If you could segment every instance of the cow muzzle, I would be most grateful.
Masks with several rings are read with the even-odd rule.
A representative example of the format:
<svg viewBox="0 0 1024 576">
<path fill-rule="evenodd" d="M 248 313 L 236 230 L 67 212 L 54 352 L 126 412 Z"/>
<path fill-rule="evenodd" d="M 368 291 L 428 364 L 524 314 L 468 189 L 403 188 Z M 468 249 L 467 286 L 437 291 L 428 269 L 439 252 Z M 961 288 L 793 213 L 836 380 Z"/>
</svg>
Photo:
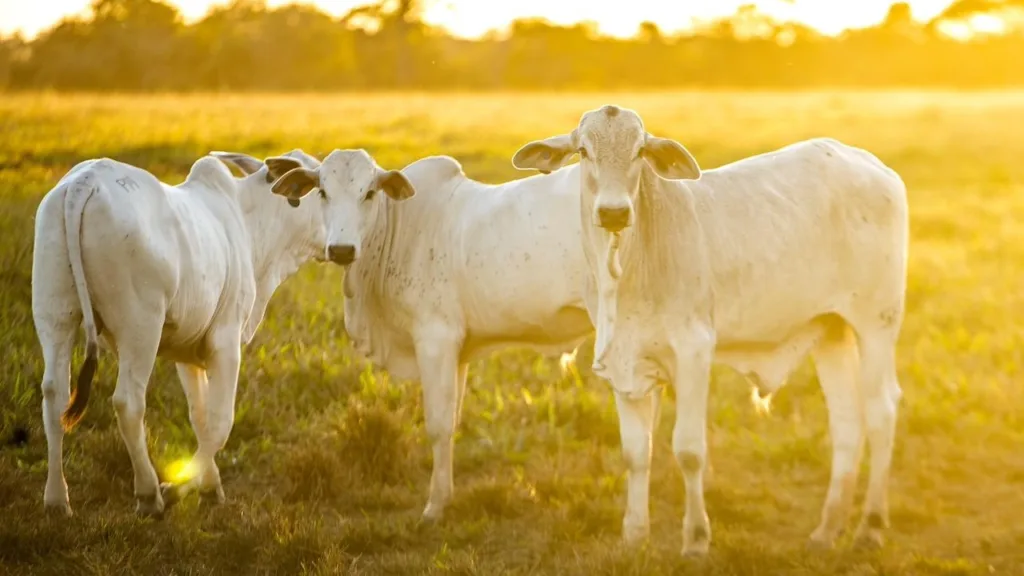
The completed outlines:
<svg viewBox="0 0 1024 576">
<path fill-rule="evenodd" d="M 327 250 L 328 258 L 333 263 L 344 266 L 348 265 L 355 261 L 356 257 L 356 246 L 349 244 L 337 244 L 335 245 L 330 245 Z"/>
<path fill-rule="evenodd" d="M 632 214 L 631 206 L 626 205 L 624 206 L 604 206 L 598 207 L 596 213 L 599 226 L 611 232 L 618 232 L 630 225 Z"/>
</svg>

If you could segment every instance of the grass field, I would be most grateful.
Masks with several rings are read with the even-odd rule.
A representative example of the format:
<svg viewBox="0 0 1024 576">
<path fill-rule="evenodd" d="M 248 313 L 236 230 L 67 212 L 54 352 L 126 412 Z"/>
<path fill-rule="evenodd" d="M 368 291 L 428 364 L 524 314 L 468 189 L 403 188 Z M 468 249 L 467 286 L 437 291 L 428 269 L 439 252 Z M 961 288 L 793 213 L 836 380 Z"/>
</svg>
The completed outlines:
<svg viewBox="0 0 1024 576">
<path fill-rule="evenodd" d="M 1024 574 L 1024 335 L 1017 320 L 1024 305 L 1024 94 L 857 93 L 713 93 L 646 95 L 432 95 L 115 97 L 20 95 L 0 99 L 0 440 L 0 571 L 12 574 L 366 574 L 391 573 L 726 574 Z M 320 155 L 334 148 L 365 147 L 387 168 L 396 168 L 427 154 L 457 156 L 471 177 L 495 182 L 524 176 L 509 165 L 513 151 L 528 140 L 571 130 L 582 111 L 611 101 L 639 110 L 652 133 L 681 140 L 707 168 L 811 136 L 828 135 L 871 150 L 902 175 L 910 191 L 912 240 L 907 316 L 897 358 L 904 392 L 891 486 L 892 528 L 882 552 L 852 552 L 845 538 L 833 552 L 808 552 L 805 540 L 818 521 L 829 472 L 830 449 L 823 401 L 808 360 L 764 416 L 754 411 L 744 379 L 724 369 L 715 370 L 710 411 L 714 479 L 707 496 L 714 538 L 709 559 L 697 563 L 680 558 L 683 484 L 670 450 L 671 407 L 662 415 L 652 476 L 652 537 L 646 549 L 628 550 L 618 545 L 624 498 L 624 470 L 611 391 L 588 371 L 592 340 L 581 348 L 579 374 L 563 375 L 557 358 L 512 350 L 473 365 L 456 455 L 456 498 L 441 526 L 418 525 L 429 479 L 430 451 L 424 438 L 419 383 L 395 382 L 352 355 L 343 331 L 340 268 L 310 264 L 278 290 L 257 338 L 244 353 L 236 425 L 219 462 L 229 503 L 210 507 L 191 497 L 159 522 L 135 518 L 131 467 L 107 399 L 113 390 L 115 362 L 106 354 L 84 423 L 65 440 L 65 459 L 74 517 L 68 521 L 43 515 L 46 446 L 40 417 L 42 362 L 30 314 L 33 217 L 39 198 L 78 160 L 106 156 L 142 166 L 170 182 L 180 182 L 195 159 L 211 149 L 244 151 L 262 157 L 298 147 Z M 184 397 L 171 364 L 160 360 L 150 386 L 147 420 L 153 462 L 165 473 L 195 448 Z"/>
</svg>

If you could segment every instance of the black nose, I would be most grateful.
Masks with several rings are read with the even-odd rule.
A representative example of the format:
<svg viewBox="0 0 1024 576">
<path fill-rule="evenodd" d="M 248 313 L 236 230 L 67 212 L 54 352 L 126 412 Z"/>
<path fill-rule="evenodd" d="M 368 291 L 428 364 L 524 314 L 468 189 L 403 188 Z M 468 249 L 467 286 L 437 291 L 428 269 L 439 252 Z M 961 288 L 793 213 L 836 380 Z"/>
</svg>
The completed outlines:
<svg viewBox="0 0 1024 576">
<path fill-rule="evenodd" d="M 355 246 L 351 245 L 332 245 L 328 247 L 328 255 L 330 260 L 335 263 L 341 265 L 346 265 L 350 264 L 355 260 L 356 254 Z"/>
<path fill-rule="evenodd" d="M 599 223 L 601 227 L 613 232 L 617 232 L 628 226 L 630 215 L 630 207 L 625 206 L 619 207 L 600 207 L 597 211 Z"/>
</svg>

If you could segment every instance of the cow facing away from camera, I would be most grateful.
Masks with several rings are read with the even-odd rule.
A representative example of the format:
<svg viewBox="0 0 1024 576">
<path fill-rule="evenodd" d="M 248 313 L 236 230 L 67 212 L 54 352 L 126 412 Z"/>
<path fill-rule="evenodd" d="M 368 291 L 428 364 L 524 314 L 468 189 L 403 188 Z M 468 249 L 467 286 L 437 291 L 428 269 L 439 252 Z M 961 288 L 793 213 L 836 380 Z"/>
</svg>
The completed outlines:
<svg viewBox="0 0 1024 576">
<path fill-rule="evenodd" d="M 344 199 L 347 214 L 354 218 L 350 239 L 356 247 L 344 279 L 345 327 L 357 351 L 398 378 L 421 381 L 426 431 L 432 447 L 433 464 L 428 501 L 422 516 L 429 520 L 440 520 L 453 493 L 453 437 L 465 395 L 468 362 L 507 346 L 527 346 L 543 352 L 565 352 L 575 348 L 594 331 L 582 296 L 587 276 L 580 236 L 578 169 L 573 165 L 550 175 L 540 175 L 494 186 L 470 180 L 455 159 L 436 155 L 416 161 L 401 170 L 418 192 L 415 197 L 400 203 L 372 191 L 355 191 Z M 326 158 L 318 170 L 293 171 L 276 184 L 306 192 L 319 186 L 337 187 L 344 183 L 344 172 Z"/>
<path fill-rule="evenodd" d="M 675 387 L 677 410 L 672 445 L 686 482 L 683 553 L 706 554 L 711 535 L 703 497 L 708 387 L 712 358 L 755 377 L 764 393 L 775 392 L 806 354 L 812 354 L 826 400 L 833 447 L 831 478 L 820 523 L 810 538 L 815 545 L 830 546 L 844 526 L 852 505 L 865 431 L 871 452 L 869 482 L 857 542 L 877 546 L 888 523 L 887 487 L 901 390 L 896 375 L 895 349 L 904 311 L 908 241 L 908 212 L 905 187 L 899 176 L 871 154 L 829 139 L 813 139 L 703 172 L 693 157 L 680 143 L 648 134 L 635 111 L 608 106 L 584 114 L 572 133 L 525 145 L 512 159 L 516 168 L 552 171 L 579 153 L 582 238 L 596 297 L 588 301 L 596 326 L 594 370 L 615 388 L 625 457 L 629 472 L 623 534 L 627 542 L 641 539 L 649 533 L 648 495 L 654 387 L 664 381 Z"/>
<path fill-rule="evenodd" d="M 344 235 L 345 219 L 331 199 L 352 189 L 385 187 L 389 194 L 412 195 L 413 190 L 399 173 L 381 170 L 364 151 L 334 151 L 329 158 L 345 157 L 358 168 L 340 189 L 321 189 L 319 197 L 303 200 L 291 190 L 272 190 L 271 182 L 288 171 L 317 167 L 318 161 L 300 151 L 262 161 L 242 154 L 219 153 L 196 160 L 183 184 L 170 187 L 142 169 L 108 159 L 89 160 L 74 167 L 42 200 L 36 215 L 32 285 L 33 315 L 45 362 L 42 410 L 48 446 L 48 474 L 44 497 L 45 507 L 72 514 L 62 464 L 62 436 L 80 420 L 86 407 L 97 362 L 99 339 L 118 355 L 118 372 L 113 401 L 120 430 L 132 462 L 137 510 L 143 515 L 161 516 L 166 504 L 194 489 L 224 499 L 215 455 L 224 445 L 232 428 L 241 346 L 252 338 L 277 287 L 305 261 L 330 259 L 339 252 L 334 240 Z M 160 486 L 148 453 L 143 422 L 147 386 L 157 355 L 174 360 L 186 397 L 198 447 L 188 468 L 194 477 L 178 486 Z M 70 396 L 69 372 L 76 331 L 84 322 L 87 354 L 74 394 Z M 243 179 L 233 177 L 225 162 L 234 164 L 247 174 Z"/>
</svg>

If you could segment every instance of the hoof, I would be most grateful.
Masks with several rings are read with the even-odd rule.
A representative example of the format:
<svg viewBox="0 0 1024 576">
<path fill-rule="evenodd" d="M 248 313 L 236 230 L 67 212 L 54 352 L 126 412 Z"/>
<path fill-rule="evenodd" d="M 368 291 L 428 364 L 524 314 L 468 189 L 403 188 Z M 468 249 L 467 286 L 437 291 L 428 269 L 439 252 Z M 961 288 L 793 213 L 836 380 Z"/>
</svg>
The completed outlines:
<svg viewBox="0 0 1024 576">
<path fill-rule="evenodd" d="M 70 518 L 74 515 L 68 502 L 55 502 L 53 503 L 44 503 L 44 512 L 49 516 L 63 518 Z"/>
<path fill-rule="evenodd" d="M 443 520 L 444 516 L 443 508 L 428 504 L 421 516 L 420 523 L 424 525 L 434 525 L 438 524 Z"/>
<path fill-rule="evenodd" d="M 685 559 L 690 559 L 694 560 L 703 559 L 707 557 L 709 551 L 709 547 L 707 543 L 702 544 L 704 545 L 698 545 L 696 544 L 683 548 L 682 555 Z"/>
<path fill-rule="evenodd" d="M 884 539 L 880 530 L 874 529 L 867 529 L 858 532 L 854 539 L 853 545 L 856 550 L 871 551 L 880 550 L 884 544 Z"/>
<path fill-rule="evenodd" d="M 210 507 L 224 504 L 226 500 L 225 494 L 222 487 L 218 486 L 215 490 L 205 490 L 199 492 L 199 499 L 202 506 Z"/>
<path fill-rule="evenodd" d="M 649 537 L 649 525 L 640 524 L 634 525 L 623 524 L 622 539 L 623 544 L 629 547 L 635 547 L 640 545 L 647 541 Z"/>
<path fill-rule="evenodd" d="M 137 505 L 136 512 L 139 516 L 158 520 L 163 519 L 165 508 L 161 495 L 158 492 L 150 496 L 136 496 Z"/>
<path fill-rule="evenodd" d="M 830 529 L 823 523 L 816 528 L 809 537 L 807 544 L 807 550 L 825 551 L 834 549 L 835 543 L 838 538 L 842 533 L 842 529 Z"/>
<path fill-rule="evenodd" d="M 811 551 L 828 551 L 834 549 L 834 539 L 825 536 L 821 536 L 813 533 L 806 543 L 806 548 Z"/>
<path fill-rule="evenodd" d="M 160 491 L 166 510 L 177 504 L 182 499 L 181 488 L 180 486 L 170 483 L 162 483 L 160 486 Z"/>
<path fill-rule="evenodd" d="M 704 557 L 708 554 L 710 545 L 710 529 L 705 526 L 696 526 L 691 531 L 688 538 L 684 536 L 684 543 L 682 555 L 687 558 L 697 558 Z"/>
<path fill-rule="evenodd" d="M 888 527 L 889 523 L 887 517 L 884 513 L 874 512 L 865 515 L 855 534 L 854 543 L 854 548 L 862 550 L 876 550 L 882 548 L 884 542 L 883 533 L 884 529 Z"/>
</svg>

